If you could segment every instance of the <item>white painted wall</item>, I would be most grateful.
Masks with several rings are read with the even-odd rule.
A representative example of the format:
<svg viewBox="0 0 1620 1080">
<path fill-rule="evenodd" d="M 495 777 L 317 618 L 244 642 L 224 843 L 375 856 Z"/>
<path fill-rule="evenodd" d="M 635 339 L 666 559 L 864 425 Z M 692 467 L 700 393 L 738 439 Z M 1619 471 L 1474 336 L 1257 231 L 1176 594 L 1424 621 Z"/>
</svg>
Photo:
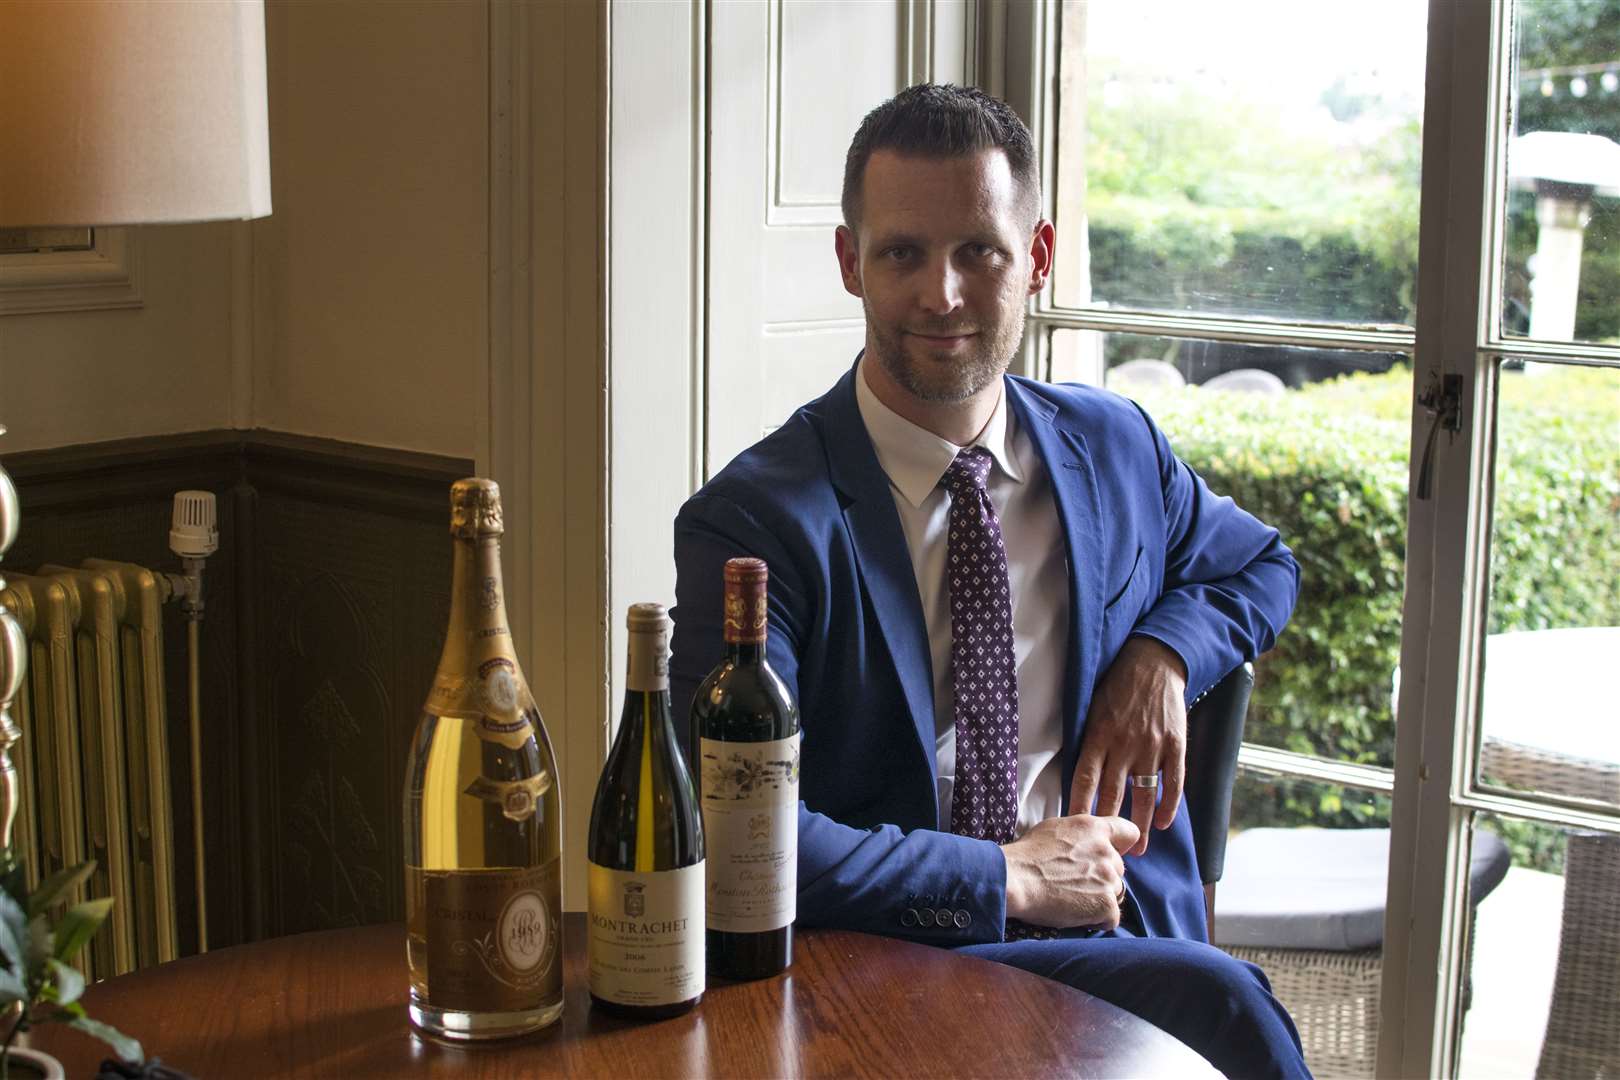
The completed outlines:
<svg viewBox="0 0 1620 1080">
<path fill-rule="evenodd" d="M 252 427 L 487 460 L 489 313 L 489 4 L 422 0 L 334 0 L 317 4 L 272 0 L 266 7 L 272 135 L 273 217 L 250 223 L 138 228 L 143 305 L 137 309 L 0 316 L 0 420 L 10 428 L 0 453 L 193 430 Z"/>
<path fill-rule="evenodd" d="M 89 442 L 228 426 L 232 396 L 233 358 L 231 273 L 233 224 L 207 224 L 136 230 L 144 308 L 0 316 L 0 420 L 10 431 L 0 442 L 0 454 Z"/>
<path fill-rule="evenodd" d="M 255 333 L 252 426 L 369 444 L 474 457 L 488 396 L 489 8 L 481 3 L 338 1 L 317 4 L 272 0 L 266 10 L 270 79 L 274 216 L 254 224 Z"/>
</svg>

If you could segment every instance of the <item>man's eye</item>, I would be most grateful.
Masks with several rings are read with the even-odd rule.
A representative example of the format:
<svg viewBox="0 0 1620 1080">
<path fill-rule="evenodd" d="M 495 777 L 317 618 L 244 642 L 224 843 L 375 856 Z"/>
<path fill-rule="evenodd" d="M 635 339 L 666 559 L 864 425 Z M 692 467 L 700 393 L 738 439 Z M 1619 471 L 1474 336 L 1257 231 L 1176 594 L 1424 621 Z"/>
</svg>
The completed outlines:
<svg viewBox="0 0 1620 1080">
<path fill-rule="evenodd" d="M 976 243 L 969 246 L 969 251 L 975 258 L 984 259 L 992 258 L 996 253 L 996 249 L 991 245 L 980 243 Z"/>
<path fill-rule="evenodd" d="M 902 246 L 897 246 L 888 249 L 883 253 L 885 258 L 895 262 L 903 262 L 908 260 L 913 253 L 911 248 Z"/>
</svg>

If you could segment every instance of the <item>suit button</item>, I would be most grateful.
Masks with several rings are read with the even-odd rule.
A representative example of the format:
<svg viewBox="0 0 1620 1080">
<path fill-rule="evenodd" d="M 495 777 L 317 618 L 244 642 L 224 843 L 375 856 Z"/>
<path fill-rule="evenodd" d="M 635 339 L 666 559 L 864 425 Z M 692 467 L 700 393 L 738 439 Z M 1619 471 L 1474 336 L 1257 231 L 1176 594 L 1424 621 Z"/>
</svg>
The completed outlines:
<svg viewBox="0 0 1620 1080">
<path fill-rule="evenodd" d="M 923 908 L 918 911 L 919 925 L 922 927 L 931 927 L 935 925 L 936 921 L 936 914 L 933 908 Z"/>
<path fill-rule="evenodd" d="M 908 908 L 901 915 L 900 922 L 903 927 L 909 927 L 917 925 L 919 918 L 917 910 L 913 908 Z"/>
<path fill-rule="evenodd" d="M 967 929 L 971 922 L 971 917 L 970 913 L 964 910 L 957 910 L 954 915 L 954 924 L 959 929 Z"/>
</svg>

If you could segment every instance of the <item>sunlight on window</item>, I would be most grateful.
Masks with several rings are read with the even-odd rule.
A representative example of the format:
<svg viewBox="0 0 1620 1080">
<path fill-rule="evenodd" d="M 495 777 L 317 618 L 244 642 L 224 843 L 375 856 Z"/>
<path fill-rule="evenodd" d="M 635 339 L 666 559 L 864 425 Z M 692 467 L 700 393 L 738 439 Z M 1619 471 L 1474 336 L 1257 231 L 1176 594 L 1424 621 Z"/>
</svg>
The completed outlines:
<svg viewBox="0 0 1620 1080">
<path fill-rule="evenodd" d="M 1180 0 L 1095 0 L 1064 5 L 1060 65 L 1059 179 L 1055 202 L 1061 249 L 1084 254 L 1059 263 L 1055 285 L 1057 303 L 1358 324 L 1411 324 L 1415 290 L 1425 29 L 1423 4 L 1386 0 L 1336 8 L 1331 18 L 1315 5 L 1248 1 L 1217 4 Z"/>
</svg>

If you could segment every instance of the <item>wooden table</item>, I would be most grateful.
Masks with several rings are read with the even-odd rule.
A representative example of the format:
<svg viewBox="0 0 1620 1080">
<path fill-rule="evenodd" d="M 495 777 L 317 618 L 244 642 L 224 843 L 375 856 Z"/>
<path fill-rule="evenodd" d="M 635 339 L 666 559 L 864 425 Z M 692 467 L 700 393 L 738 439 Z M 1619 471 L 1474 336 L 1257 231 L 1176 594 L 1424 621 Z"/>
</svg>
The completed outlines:
<svg viewBox="0 0 1620 1080">
<path fill-rule="evenodd" d="M 85 996 L 89 1013 L 142 1040 L 147 1053 L 197 1077 L 530 1076 L 674 1077 L 881 1076 L 1113 1076 L 1194 1078 L 1219 1076 L 1202 1058 L 1163 1031 L 1099 999 L 1028 973 L 945 950 L 850 932 L 808 931 L 797 936 L 794 967 L 783 977 L 751 983 L 712 985 L 693 1014 L 661 1023 L 637 1025 L 591 1012 L 586 986 L 583 915 L 564 917 L 566 1007 L 561 1021 L 541 1034 L 502 1044 L 466 1048 L 430 1042 L 408 1026 L 402 926 L 389 925 L 305 934 L 229 948 L 144 970 L 96 985 Z M 35 1030 L 33 1044 L 60 1057 L 70 1078 L 91 1076 L 106 1048 L 70 1030 L 48 1026 Z"/>
</svg>

